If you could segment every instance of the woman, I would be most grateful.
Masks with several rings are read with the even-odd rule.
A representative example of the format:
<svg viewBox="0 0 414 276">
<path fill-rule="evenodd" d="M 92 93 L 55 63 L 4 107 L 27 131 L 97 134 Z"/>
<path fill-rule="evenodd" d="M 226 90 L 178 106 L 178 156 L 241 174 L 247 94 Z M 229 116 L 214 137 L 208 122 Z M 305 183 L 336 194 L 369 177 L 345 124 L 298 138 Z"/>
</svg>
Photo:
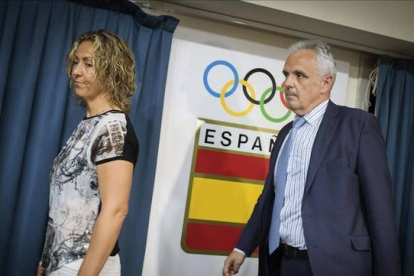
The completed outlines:
<svg viewBox="0 0 414 276">
<path fill-rule="evenodd" d="M 117 239 L 124 219 L 128 211 L 128 202 L 134 167 L 138 154 L 138 142 L 130 121 L 126 114 L 130 108 L 132 95 L 136 89 L 133 54 L 123 39 L 106 31 L 100 30 L 83 34 L 74 44 L 68 56 L 68 65 L 67 72 L 76 95 L 86 109 L 86 116 L 79 124 L 64 147 L 54 161 L 51 170 L 51 183 L 48 224 L 45 245 L 37 274 L 54 276 L 65 275 L 120 275 L 120 263 L 118 253 Z"/>
</svg>

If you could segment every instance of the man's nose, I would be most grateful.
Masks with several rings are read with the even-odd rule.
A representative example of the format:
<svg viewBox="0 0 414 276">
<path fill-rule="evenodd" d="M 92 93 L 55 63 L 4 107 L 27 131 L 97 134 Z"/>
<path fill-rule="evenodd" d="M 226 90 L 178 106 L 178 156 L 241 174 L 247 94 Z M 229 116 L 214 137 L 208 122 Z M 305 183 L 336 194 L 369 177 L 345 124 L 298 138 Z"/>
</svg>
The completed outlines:
<svg viewBox="0 0 414 276">
<path fill-rule="evenodd" d="M 284 81 L 283 82 L 281 86 L 286 89 L 287 88 L 291 88 L 292 86 L 292 81 L 290 77 L 288 76 L 286 76 Z"/>
</svg>

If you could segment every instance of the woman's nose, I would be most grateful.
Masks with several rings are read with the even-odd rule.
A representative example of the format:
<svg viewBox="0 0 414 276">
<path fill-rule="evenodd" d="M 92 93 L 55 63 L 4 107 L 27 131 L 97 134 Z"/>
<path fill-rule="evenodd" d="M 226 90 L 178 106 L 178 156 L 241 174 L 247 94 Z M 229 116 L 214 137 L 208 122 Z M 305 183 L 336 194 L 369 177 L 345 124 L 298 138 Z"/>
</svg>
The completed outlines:
<svg viewBox="0 0 414 276">
<path fill-rule="evenodd" d="M 72 71 L 72 75 L 74 78 L 79 77 L 82 73 L 82 71 L 79 65 L 77 63 L 75 66 L 74 64 Z"/>
</svg>

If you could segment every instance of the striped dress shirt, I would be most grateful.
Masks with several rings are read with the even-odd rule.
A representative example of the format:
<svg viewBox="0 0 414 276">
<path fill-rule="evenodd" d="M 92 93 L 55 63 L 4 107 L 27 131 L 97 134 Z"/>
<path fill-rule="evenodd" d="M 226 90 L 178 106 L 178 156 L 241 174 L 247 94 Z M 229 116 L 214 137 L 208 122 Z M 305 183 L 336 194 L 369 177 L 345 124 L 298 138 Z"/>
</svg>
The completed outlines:
<svg viewBox="0 0 414 276">
<path fill-rule="evenodd" d="M 329 100 L 326 100 L 303 117 L 307 121 L 297 132 L 295 141 L 294 141 L 288 163 L 287 174 L 287 180 L 285 190 L 285 198 L 284 205 L 281 211 L 280 217 L 281 221 L 280 232 L 281 242 L 303 250 L 307 249 L 303 231 L 301 212 L 302 202 L 305 185 L 310 159 L 311 153 L 315 138 L 328 104 Z M 278 153 L 283 151 L 284 144 Z M 284 143 L 288 140 L 286 136 Z"/>
</svg>

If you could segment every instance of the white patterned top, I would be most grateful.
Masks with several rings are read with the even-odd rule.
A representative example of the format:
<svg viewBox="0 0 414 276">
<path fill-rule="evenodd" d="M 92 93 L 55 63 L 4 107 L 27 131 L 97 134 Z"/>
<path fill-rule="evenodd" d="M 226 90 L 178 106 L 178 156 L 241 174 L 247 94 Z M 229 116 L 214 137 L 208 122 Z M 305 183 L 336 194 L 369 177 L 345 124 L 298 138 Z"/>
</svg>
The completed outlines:
<svg viewBox="0 0 414 276">
<path fill-rule="evenodd" d="M 137 160 L 139 147 L 132 125 L 127 115 L 119 111 L 113 110 L 99 115 L 83 119 L 73 133 L 54 161 L 50 173 L 51 184 L 50 189 L 49 216 L 45 244 L 42 256 L 41 265 L 51 271 L 56 270 L 62 266 L 78 259 L 84 258 L 88 249 L 95 222 L 100 210 L 100 197 L 96 166 L 103 163 L 115 160 L 126 160 L 135 164 Z"/>
</svg>

